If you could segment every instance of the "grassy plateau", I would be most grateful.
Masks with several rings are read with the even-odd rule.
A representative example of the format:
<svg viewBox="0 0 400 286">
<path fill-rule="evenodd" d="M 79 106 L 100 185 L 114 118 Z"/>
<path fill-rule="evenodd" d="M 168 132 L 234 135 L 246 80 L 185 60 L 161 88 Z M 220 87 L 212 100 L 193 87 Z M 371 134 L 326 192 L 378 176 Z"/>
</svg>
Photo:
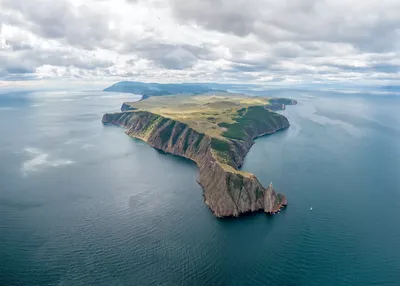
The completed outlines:
<svg viewBox="0 0 400 286">
<path fill-rule="evenodd" d="M 274 113 L 263 107 L 269 105 L 269 99 L 262 97 L 252 97 L 240 95 L 227 95 L 221 94 L 190 96 L 180 96 L 154 97 L 141 101 L 124 103 L 135 109 L 133 112 L 137 110 L 147 111 L 168 118 L 185 123 L 198 132 L 223 140 L 226 138 L 244 140 L 246 135 L 243 129 L 246 125 L 262 122 L 265 117 L 274 116 Z"/>
<path fill-rule="evenodd" d="M 248 130 L 255 128 L 262 130 L 262 128 L 257 128 L 268 126 L 276 121 L 280 115 L 269 109 L 268 106 L 272 104 L 272 99 L 265 97 L 255 97 L 240 95 L 221 93 L 210 94 L 189 96 L 175 95 L 177 96 L 152 97 L 136 102 L 125 102 L 124 105 L 128 107 L 131 112 L 139 112 L 144 111 L 162 116 L 166 120 L 178 121 L 184 123 L 203 136 L 208 135 L 211 139 L 211 146 L 214 156 L 221 165 L 233 172 L 241 172 L 234 169 L 234 165 L 232 161 L 232 141 L 246 141 L 251 140 Z M 173 123 L 164 129 L 161 135 L 164 136 L 166 141 L 172 134 Z"/>
</svg>

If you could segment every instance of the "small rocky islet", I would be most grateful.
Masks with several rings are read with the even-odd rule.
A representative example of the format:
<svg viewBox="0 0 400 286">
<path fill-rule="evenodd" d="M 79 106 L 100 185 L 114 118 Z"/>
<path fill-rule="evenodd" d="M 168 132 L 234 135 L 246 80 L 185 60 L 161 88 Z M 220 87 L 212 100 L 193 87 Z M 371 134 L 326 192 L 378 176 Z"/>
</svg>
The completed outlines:
<svg viewBox="0 0 400 286">
<path fill-rule="evenodd" d="M 104 114 L 102 120 L 103 124 L 113 124 L 125 127 L 127 135 L 143 140 L 152 147 L 161 151 L 186 158 L 195 162 L 200 170 L 198 182 L 203 187 L 205 203 L 217 217 L 238 216 L 245 213 L 263 211 L 268 214 L 275 214 L 288 204 L 286 196 L 275 191 L 271 183 L 266 189 L 253 174 L 240 170 L 246 155 L 257 137 L 274 133 L 289 127 L 289 122 L 286 117 L 273 111 L 284 109 L 286 105 L 297 104 L 295 100 L 279 98 L 255 97 L 219 92 L 200 95 L 176 95 L 149 97 L 136 102 L 124 102 L 121 108 L 121 112 Z"/>
</svg>

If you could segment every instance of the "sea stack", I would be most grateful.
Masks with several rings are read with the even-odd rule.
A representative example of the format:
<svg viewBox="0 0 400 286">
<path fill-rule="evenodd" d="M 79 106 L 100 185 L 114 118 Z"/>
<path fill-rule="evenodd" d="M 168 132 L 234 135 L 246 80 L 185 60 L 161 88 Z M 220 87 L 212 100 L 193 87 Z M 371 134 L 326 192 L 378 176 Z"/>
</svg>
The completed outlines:
<svg viewBox="0 0 400 286">
<path fill-rule="evenodd" d="M 277 193 L 276 192 L 273 187 L 272 182 L 271 182 L 265 192 L 264 199 L 264 212 L 270 215 L 278 213 L 281 209 L 287 206 L 287 199 L 285 195 Z"/>
</svg>

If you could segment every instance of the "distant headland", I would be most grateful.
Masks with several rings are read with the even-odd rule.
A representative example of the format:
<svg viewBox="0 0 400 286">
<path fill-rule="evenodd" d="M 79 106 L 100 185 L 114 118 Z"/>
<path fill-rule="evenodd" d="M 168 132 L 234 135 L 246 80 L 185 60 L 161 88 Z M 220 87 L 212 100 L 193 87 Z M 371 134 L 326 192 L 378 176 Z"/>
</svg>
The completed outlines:
<svg viewBox="0 0 400 286">
<path fill-rule="evenodd" d="M 204 94 L 210 92 L 225 92 L 226 90 L 222 88 L 222 85 L 214 84 L 208 84 L 186 83 L 178 84 L 172 83 L 168 84 L 154 83 L 148 83 L 128 81 L 123 81 L 115 84 L 103 90 L 103 91 L 107 92 L 111 92 L 130 93 L 142 95 L 142 100 L 154 96 L 179 95 L 185 94 L 189 95 Z"/>
</svg>

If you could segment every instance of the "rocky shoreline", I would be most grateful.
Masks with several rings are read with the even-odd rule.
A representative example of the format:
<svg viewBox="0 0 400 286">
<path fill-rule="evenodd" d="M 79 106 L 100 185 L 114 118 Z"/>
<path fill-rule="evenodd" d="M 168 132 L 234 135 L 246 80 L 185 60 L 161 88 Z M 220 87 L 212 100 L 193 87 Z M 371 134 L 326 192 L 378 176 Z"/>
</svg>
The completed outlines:
<svg viewBox="0 0 400 286">
<path fill-rule="evenodd" d="M 275 114 L 274 119 L 262 125 L 246 129 L 248 136 L 247 140 L 227 140 L 230 149 L 225 155 L 229 156 L 230 165 L 221 163 L 213 143 L 214 138 L 196 131 L 186 124 L 150 112 L 139 110 L 103 114 L 102 122 L 106 124 L 113 124 L 125 127 L 127 135 L 141 139 L 146 142 L 152 147 L 164 152 L 187 158 L 195 162 L 200 170 L 198 183 L 202 186 L 205 203 L 216 217 L 238 216 L 244 213 L 262 211 L 270 215 L 277 213 L 288 204 L 286 196 L 275 191 L 271 183 L 267 188 L 263 187 L 256 177 L 252 174 L 240 171 L 244 158 L 254 143 L 254 139 L 267 134 L 271 134 L 289 127 L 289 121 L 282 115 Z"/>
</svg>

